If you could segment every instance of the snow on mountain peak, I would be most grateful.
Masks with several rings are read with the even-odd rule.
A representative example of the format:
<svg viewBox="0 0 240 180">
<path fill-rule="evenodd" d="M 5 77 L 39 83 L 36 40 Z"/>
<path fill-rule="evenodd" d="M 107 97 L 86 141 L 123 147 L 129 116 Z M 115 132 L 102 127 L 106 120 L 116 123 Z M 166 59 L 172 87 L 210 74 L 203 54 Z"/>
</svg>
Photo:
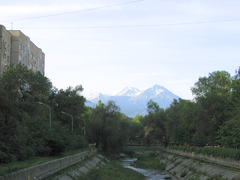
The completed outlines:
<svg viewBox="0 0 240 180">
<path fill-rule="evenodd" d="M 85 98 L 89 100 L 94 99 L 100 96 L 101 96 L 103 95 L 99 92 L 95 92 L 97 93 L 92 93 L 88 96 Z"/>
<path fill-rule="evenodd" d="M 116 93 L 112 94 L 112 96 L 128 96 L 132 97 L 135 96 L 141 92 L 139 89 L 132 87 L 127 87 L 123 89 Z"/>
</svg>

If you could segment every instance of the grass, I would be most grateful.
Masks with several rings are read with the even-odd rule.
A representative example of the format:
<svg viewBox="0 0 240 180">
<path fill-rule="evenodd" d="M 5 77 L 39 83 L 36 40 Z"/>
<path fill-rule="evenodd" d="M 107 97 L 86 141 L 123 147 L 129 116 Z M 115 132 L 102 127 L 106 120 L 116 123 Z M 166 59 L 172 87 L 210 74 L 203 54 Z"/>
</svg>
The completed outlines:
<svg viewBox="0 0 240 180">
<path fill-rule="evenodd" d="M 11 162 L 6 164 L 4 163 L 0 163 L 0 176 L 3 176 L 9 173 L 23 169 L 30 167 L 47 162 L 51 161 L 65 157 L 77 154 L 91 149 L 92 148 L 81 148 L 83 149 L 71 150 L 65 151 L 65 152 L 58 156 L 44 157 L 32 157 L 24 161 L 19 161 Z"/>
<path fill-rule="evenodd" d="M 159 163 L 159 161 L 155 159 L 155 155 L 154 157 L 151 153 L 144 153 L 140 155 L 139 154 L 135 167 L 139 168 L 148 169 L 152 169 L 164 171 L 166 166 L 166 164 L 164 163 Z"/>
</svg>

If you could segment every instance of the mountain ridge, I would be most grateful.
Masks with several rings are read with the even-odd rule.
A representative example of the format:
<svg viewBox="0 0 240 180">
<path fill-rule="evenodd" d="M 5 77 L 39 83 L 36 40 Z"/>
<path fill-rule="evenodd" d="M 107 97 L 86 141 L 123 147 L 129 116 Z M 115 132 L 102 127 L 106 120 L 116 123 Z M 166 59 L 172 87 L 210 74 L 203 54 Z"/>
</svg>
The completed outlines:
<svg viewBox="0 0 240 180">
<path fill-rule="evenodd" d="M 116 102 L 116 103 L 121 109 L 123 113 L 130 117 L 134 117 L 137 114 L 145 115 L 146 114 L 147 104 L 150 100 L 152 100 L 157 103 L 158 103 L 160 107 L 165 109 L 166 108 L 170 106 L 174 99 L 176 99 L 181 98 L 164 87 L 158 84 L 157 84 L 153 86 L 144 90 L 140 90 L 134 87 L 126 87 L 117 92 L 110 95 L 105 95 L 101 93 L 94 93 L 87 97 L 86 96 L 87 101 L 86 105 L 93 107 L 96 107 L 92 105 L 97 104 L 100 99 L 103 103 L 107 103 L 107 101 L 111 100 Z"/>
</svg>

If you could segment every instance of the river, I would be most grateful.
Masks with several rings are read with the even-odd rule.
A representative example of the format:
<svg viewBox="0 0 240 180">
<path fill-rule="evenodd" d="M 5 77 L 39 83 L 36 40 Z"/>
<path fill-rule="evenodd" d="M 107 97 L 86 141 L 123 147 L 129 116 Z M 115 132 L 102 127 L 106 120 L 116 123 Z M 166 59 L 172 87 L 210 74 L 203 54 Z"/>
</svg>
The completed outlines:
<svg viewBox="0 0 240 180">
<path fill-rule="evenodd" d="M 120 164 L 125 167 L 131 169 L 140 173 L 146 176 L 147 178 L 147 180 L 165 180 L 163 179 L 170 176 L 164 172 L 159 171 L 150 169 L 146 169 L 136 168 L 132 166 L 131 165 L 136 161 L 137 161 L 136 157 L 135 159 L 126 159 L 119 161 Z"/>
</svg>

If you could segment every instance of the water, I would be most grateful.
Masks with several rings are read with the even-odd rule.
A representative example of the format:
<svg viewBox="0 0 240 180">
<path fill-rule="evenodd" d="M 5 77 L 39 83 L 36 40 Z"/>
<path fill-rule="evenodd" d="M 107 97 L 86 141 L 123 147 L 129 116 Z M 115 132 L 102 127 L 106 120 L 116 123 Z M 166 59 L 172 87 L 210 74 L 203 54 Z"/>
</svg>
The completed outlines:
<svg viewBox="0 0 240 180">
<path fill-rule="evenodd" d="M 121 160 L 119 163 L 125 167 L 131 169 L 140 173 L 146 176 L 147 178 L 147 180 L 164 180 L 164 177 L 168 177 L 170 176 L 165 173 L 160 171 L 155 170 L 147 169 L 136 168 L 130 165 L 132 164 L 136 161 L 138 160 L 136 159 L 124 159 L 126 160 Z"/>
</svg>

